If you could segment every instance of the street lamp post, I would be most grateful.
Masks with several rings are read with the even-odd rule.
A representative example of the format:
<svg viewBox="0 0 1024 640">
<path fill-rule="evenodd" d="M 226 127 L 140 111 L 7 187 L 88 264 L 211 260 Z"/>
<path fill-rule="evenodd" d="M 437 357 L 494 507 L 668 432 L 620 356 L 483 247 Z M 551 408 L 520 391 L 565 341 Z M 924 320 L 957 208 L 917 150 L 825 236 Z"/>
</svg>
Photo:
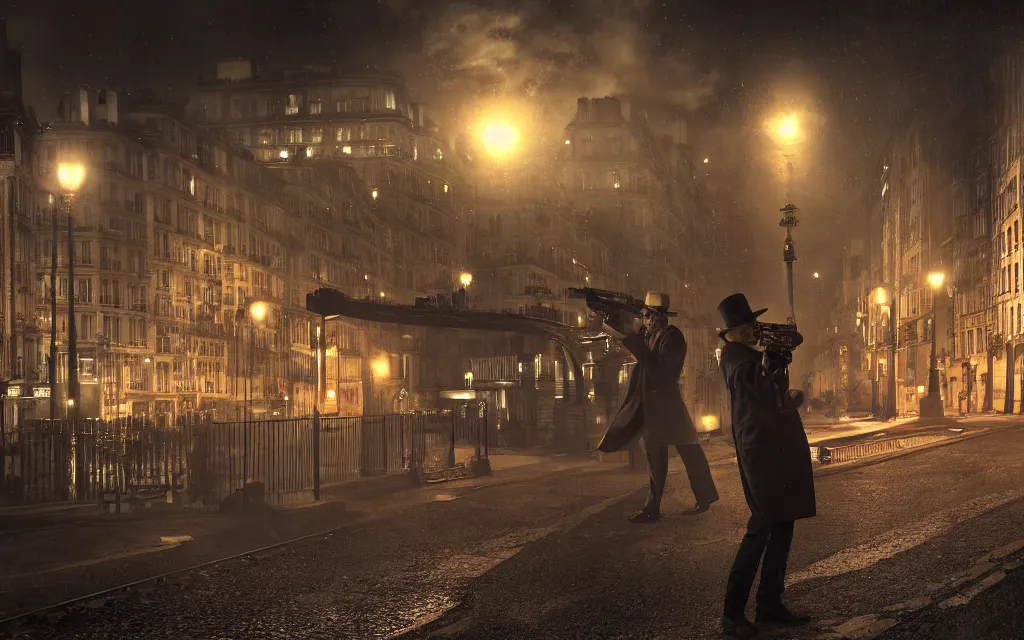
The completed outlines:
<svg viewBox="0 0 1024 640">
<path fill-rule="evenodd" d="M 74 251 L 74 232 L 73 211 L 74 199 L 84 182 L 85 176 L 85 166 L 77 163 L 59 163 L 58 168 L 58 180 L 67 217 L 68 259 L 68 338 L 69 348 L 68 371 L 68 403 L 71 419 L 77 418 L 80 412 L 79 391 L 75 298 Z"/>
<path fill-rule="evenodd" d="M 883 286 L 879 286 L 876 290 L 876 301 L 881 307 L 888 305 L 889 309 L 889 350 L 887 372 L 887 395 L 884 416 L 886 420 L 895 418 L 897 414 L 896 395 L 897 391 L 895 362 L 896 358 L 897 343 L 898 301 L 895 296 L 890 294 L 889 290 Z"/>
<path fill-rule="evenodd" d="M 920 407 L 921 417 L 943 417 L 943 413 L 937 364 L 937 318 L 936 307 L 937 293 L 943 284 L 945 276 L 943 272 L 933 272 L 928 275 L 927 279 L 932 291 L 931 300 L 932 304 L 931 335 L 931 349 L 927 397 Z"/>
<path fill-rule="evenodd" d="M 782 214 L 779 226 L 786 229 L 786 237 L 783 250 L 783 257 L 786 265 L 788 298 L 790 311 L 788 323 L 796 323 L 794 297 L 793 264 L 796 260 L 795 249 L 792 236 L 792 229 L 800 224 L 796 214 L 799 210 L 794 204 L 789 203 L 779 210 Z"/>
<path fill-rule="evenodd" d="M 58 415 L 58 399 L 56 391 L 57 367 L 57 286 L 59 231 L 59 216 L 60 208 L 56 198 L 50 196 L 50 208 L 52 227 L 51 271 L 50 284 L 50 305 L 51 321 L 48 375 L 50 385 L 49 414 L 51 419 L 56 419 Z"/>
<path fill-rule="evenodd" d="M 248 308 L 250 341 L 249 360 L 249 367 L 247 403 L 251 405 L 253 385 L 255 374 L 254 358 L 255 352 L 255 326 L 257 322 L 262 322 L 266 316 L 268 311 L 267 303 L 257 301 L 251 303 Z M 242 504 L 245 505 L 245 487 L 248 483 L 249 473 L 249 456 L 248 443 L 249 437 L 250 407 L 246 406 L 244 410 L 243 433 L 243 469 Z"/>
<path fill-rule="evenodd" d="M 462 288 L 463 295 L 462 296 L 462 302 L 468 309 L 469 299 L 469 288 L 473 281 L 473 275 L 469 272 L 462 272 L 459 277 L 459 282 Z"/>
</svg>

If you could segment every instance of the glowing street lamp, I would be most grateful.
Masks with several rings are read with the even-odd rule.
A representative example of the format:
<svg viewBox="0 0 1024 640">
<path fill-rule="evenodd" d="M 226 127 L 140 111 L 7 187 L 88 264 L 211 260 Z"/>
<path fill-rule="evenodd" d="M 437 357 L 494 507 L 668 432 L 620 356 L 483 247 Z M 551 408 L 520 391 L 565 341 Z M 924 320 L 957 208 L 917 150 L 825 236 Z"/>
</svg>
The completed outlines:
<svg viewBox="0 0 1024 640">
<path fill-rule="evenodd" d="M 79 389 L 77 335 L 75 302 L 74 243 L 73 205 L 75 196 L 83 186 L 86 175 L 86 169 L 81 163 L 66 162 L 58 164 L 57 175 L 62 194 L 67 217 L 68 251 L 68 343 L 69 347 L 68 404 L 72 418 L 77 418 L 79 409 L 78 402 Z"/>
<path fill-rule="evenodd" d="M 888 304 L 888 294 L 887 290 L 883 287 L 878 287 L 875 291 L 875 299 L 876 303 L 880 306 L 884 306 Z"/>
<path fill-rule="evenodd" d="M 252 396 L 252 388 L 255 377 L 255 325 L 262 322 L 267 318 L 269 311 L 267 303 L 260 301 L 253 301 L 248 304 L 250 346 L 249 353 L 249 372 L 247 393 L 244 401 L 243 430 L 243 486 L 248 483 L 248 438 Z"/>
<path fill-rule="evenodd" d="M 472 274 L 468 272 L 463 272 L 459 277 L 459 283 L 464 287 L 468 287 L 472 284 L 473 278 Z"/>
<path fill-rule="evenodd" d="M 250 305 L 249 312 L 251 319 L 257 322 L 262 322 L 266 317 L 268 313 L 268 305 L 264 302 L 257 301 Z"/>
<path fill-rule="evenodd" d="M 937 330 L 936 295 L 944 283 L 945 273 L 936 271 L 928 274 L 927 281 L 932 291 L 931 302 L 931 313 L 932 317 L 931 324 L 931 354 L 928 384 L 928 398 L 929 416 L 925 416 L 924 406 L 921 407 L 921 417 L 942 417 L 943 413 L 939 386 L 939 375 L 937 367 Z"/>
<path fill-rule="evenodd" d="M 889 332 L 889 342 L 887 372 L 887 381 L 886 404 L 884 413 L 886 419 L 895 417 L 897 412 L 896 401 L 897 389 L 896 385 L 895 370 L 898 313 L 896 307 L 897 300 L 892 296 L 886 286 L 878 286 L 874 291 L 874 302 L 879 305 L 881 313 L 882 308 L 888 307 Z M 876 365 L 874 383 L 877 390 L 879 371 Z"/>
<path fill-rule="evenodd" d="M 76 194 L 80 190 L 85 178 L 85 168 L 82 164 L 76 163 L 60 163 L 58 166 L 58 180 L 63 193 L 67 196 Z"/>
<path fill-rule="evenodd" d="M 897 388 L 896 387 L 895 368 L 897 337 L 897 331 L 898 313 L 896 307 L 897 300 L 890 293 L 886 286 L 878 286 L 874 292 L 874 301 L 881 309 L 888 306 L 889 332 L 889 342 L 887 372 L 887 381 L 886 404 L 884 413 L 886 419 L 895 417 L 897 412 L 896 401 Z M 876 365 L 874 383 L 877 390 L 879 371 Z"/>
<path fill-rule="evenodd" d="M 380 355 L 371 362 L 371 373 L 375 379 L 384 379 L 388 377 L 390 373 L 390 364 L 386 355 Z"/>
<path fill-rule="evenodd" d="M 818 272 L 814 272 L 813 274 L 813 278 L 816 280 L 820 278 L 820 274 Z"/>
<path fill-rule="evenodd" d="M 774 133 L 777 140 L 782 143 L 786 144 L 794 142 L 798 137 L 800 133 L 800 124 L 796 114 L 789 114 L 778 119 L 774 126 Z"/>
<path fill-rule="evenodd" d="M 495 157 L 502 157 L 507 155 L 512 152 L 519 142 L 519 135 L 517 130 L 510 123 L 502 121 L 488 123 L 483 129 L 482 134 L 482 139 L 486 151 L 491 155 Z"/>
</svg>

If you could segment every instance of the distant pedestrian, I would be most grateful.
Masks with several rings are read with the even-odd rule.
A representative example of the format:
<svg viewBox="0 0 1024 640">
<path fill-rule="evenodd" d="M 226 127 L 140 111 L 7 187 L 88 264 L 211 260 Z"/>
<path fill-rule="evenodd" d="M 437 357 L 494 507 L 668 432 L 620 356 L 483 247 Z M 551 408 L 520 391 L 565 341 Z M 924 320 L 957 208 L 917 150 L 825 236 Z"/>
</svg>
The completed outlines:
<svg viewBox="0 0 1024 640">
<path fill-rule="evenodd" d="M 728 578 L 722 622 L 723 631 L 728 638 L 751 638 L 759 630 L 745 618 L 745 609 L 759 564 L 761 576 L 756 598 L 756 623 L 793 625 L 809 623 L 810 617 L 793 614 L 783 603 L 786 569 L 796 520 L 816 516 L 816 502 L 809 446 L 798 411 L 803 399 L 802 392 L 788 389 L 787 363 L 774 363 L 756 348 L 760 340 L 758 317 L 768 310 L 752 311 L 744 295 L 735 293 L 722 301 L 718 308 L 725 325 L 720 335 L 725 341 L 720 364 L 731 396 L 732 429 L 743 490 L 751 515 Z"/>
<path fill-rule="evenodd" d="M 704 513 L 719 498 L 705 454 L 698 443 L 696 430 L 682 398 L 679 382 L 686 355 L 686 341 L 680 329 L 668 324 L 668 318 L 677 314 L 669 311 L 669 295 L 657 292 L 647 292 L 642 318 L 624 318 L 621 327 L 604 326 L 605 332 L 621 341 L 637 360 L 630 377 L 626 397 L 597 448 L 603 452 L 614 452 L 630 448 L 642 434 L 647 456 L 649 475 L 649 493 L 644 507 L 629 519 L 636 523 L 653 523 L 659 520 L 669 461 L 668 447 L 674 446 L 684 463 L 696 503 L 686 514 Z"/>
</svg>

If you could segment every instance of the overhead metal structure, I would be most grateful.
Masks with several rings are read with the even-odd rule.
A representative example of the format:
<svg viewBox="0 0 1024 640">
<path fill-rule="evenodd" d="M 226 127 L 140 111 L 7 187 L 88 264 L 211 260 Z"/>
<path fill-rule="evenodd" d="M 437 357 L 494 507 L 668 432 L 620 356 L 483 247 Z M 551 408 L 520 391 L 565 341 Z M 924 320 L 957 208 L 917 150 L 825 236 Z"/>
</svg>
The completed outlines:
<svg viewBox="0 0 1024 640">
<path fill-rule="evenodd" d="M 576 329 L 560 322 L 516 314 L 473 310 L 449 307 L 422 307 L 393 304 L 365 299 L 354 299 L 332 288 L 319 288 L 306 296 L 306 309 L 328 321 L 341 317 L 391 324 L 467 330 L 507 332 L 544 338 L 556 343 L 562 350 L 573 371 L 576 402 L 581 403 L 585 402 L 585 386 L 583 382 L 583 370 L 576 352 L 581 343 L 581 337 Z"/>
</svg>

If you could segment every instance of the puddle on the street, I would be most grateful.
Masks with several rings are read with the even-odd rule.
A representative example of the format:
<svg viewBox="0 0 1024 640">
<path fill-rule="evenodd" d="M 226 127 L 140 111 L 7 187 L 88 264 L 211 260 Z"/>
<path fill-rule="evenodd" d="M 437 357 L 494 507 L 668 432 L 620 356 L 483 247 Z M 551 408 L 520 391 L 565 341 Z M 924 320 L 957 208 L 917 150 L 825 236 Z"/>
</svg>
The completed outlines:
<svg viewBox="0 0 1024 640">
<path fill-rule="evenodd" d="M 433 501 L 451 501 L 457 499 L 459 496 L 451 494 L 437 494 L 433 496 Z"/>
</svg>

